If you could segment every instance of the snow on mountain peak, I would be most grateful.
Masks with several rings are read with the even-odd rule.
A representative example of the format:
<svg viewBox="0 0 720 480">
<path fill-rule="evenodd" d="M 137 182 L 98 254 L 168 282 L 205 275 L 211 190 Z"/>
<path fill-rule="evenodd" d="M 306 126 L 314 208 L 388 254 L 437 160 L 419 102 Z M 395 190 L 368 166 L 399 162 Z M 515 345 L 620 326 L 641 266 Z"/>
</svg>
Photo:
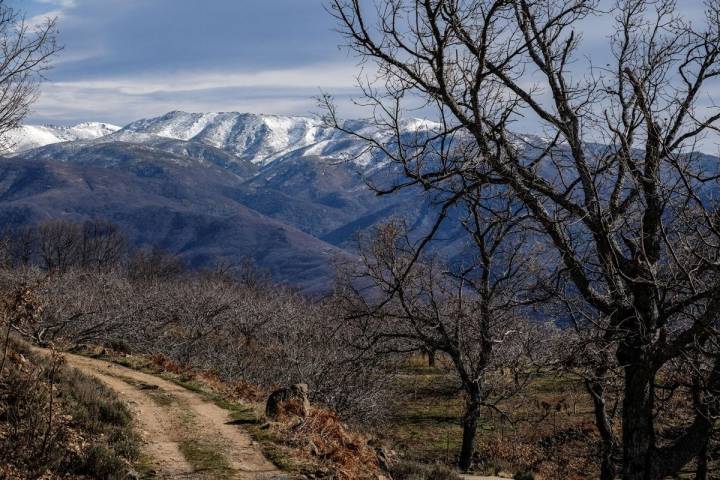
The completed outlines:
<svg viewBox="0 0 720 480">
<path fill-rule="evenodd" d="M 107 123 L 95 122 L 85 122 L 70 127 L 49 125 L 24 125 L 8 132 L 0 139 L 0 143 L 3 148 L 3 152 L 17 153 L 51 144 L 79 140 L 89 140 L 102 137 L 118 131 L 121 127 Z"/>
<path fill-rule="evenodd" d="M 442 127 L 441 123 L 434 122 L 427 119 L 417 118 L 411 118 L 400 121 L 400 128 L 405 132 L 437 131 L 439 131 Z"/>
<path fill-rule="evenodd" d="M 68 128 L 67 131 L 74 135 L 79 139 L 93 139 L 105 136 L 120 130 L 122 127 L 107 123 L 97 122 L 84 122 Z"/>
<path fill-rule="evenodd" d="M 180 111 L 173 111 L 157 117 L 138 120 L 122 128 L 106 123 L 88 122 L 69 127 L 25 125 L 9 133 L 1 140 L 11 154 L 55 143 L 79 140 L 120 141 L 135 143 L 151 143 L 163 138 L 184 141 L 199 142 L 221 150 L 243 161 L 248 161 L 261 167 L 289 156 L 319 156 L 340 161 L 350 161 L 361 167 L 372 167 L 382 160 L 369 152 L 364 141 L 326 126 L 318 118 L 230 112 L 192 113 Z M 361 120 L 349 120 L 344 123 L 345 128 L 359 133 L 363 136 L 381 139 L 392 134 L 369 122 Z M 402 121 L 400 126 L 402 133 L 412 135 L 440 129 L 440 124 L 424 119 L 412 118 Z"/>
<path fill-rule="evenodd" d="M 123 131 L 127 132 L 144 133 L 181 140 L 196 140 L 226 151 L 253 163 L 263 165 L 291 149 L 304 148 L 332 135 L 332 130 L 321 126 L 320 121 L 309 117 L 267 115 L 232 112 L 204 113 L 191 113 L 174 111 L 159 117 L 136 121 L 126 126 Z"/>
<path fill-rule="evenodd" d="M 367 149 L 364 142 L 323 125 L 320 120 L 312 117 L 257 114 L 233 112 L 193 113 L 174 111 L 159 117 L 139 120 L 126 126 L 121 133 L 150 134 L 174 139 L 200 141 L 258 165 L 263 166 L 287 155 L 296 153 L 303 156 L 318 155 L 338 159 L 350 159 L 360 166 L 365 166 L 373 160 L 363 153 Z M 401 128 L 404 133 L 419 133 L 438 129 L 440 125 L 429 120 L 416 118 L 402 121 Z M 384 136 L 378 127 L 362 120 L 348 120 L 345 125 L 349 130 L 361 132 L 365 136 Z"/>
</svg>

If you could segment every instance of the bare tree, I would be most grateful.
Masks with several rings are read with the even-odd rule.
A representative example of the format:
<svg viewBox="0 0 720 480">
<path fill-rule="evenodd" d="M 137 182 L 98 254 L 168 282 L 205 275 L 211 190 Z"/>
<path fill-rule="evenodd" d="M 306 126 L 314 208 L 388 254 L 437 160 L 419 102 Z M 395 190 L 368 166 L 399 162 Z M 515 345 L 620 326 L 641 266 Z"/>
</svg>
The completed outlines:
<svg viewBox="0 0 720 480">
<path fill-rule="evenodd" d="M 420 255 L 401 223 L 389 223 L 379 228 L 374 237 L 361 243 L 362 267 L 350 274 L 344 288 L 348 314 L 357 326 L 351 342 L 363 352 L 383 355 L 416 351 L 441 352 L 450 360 L 466 399 L 462 420 L 463 436 L 457 463 L 463 471 L 471 467 L 478 424 L 484 408 L 510 421 L 511 413 L 503 410 L 501 403 L 519 392 L 528 384 L 534 372 L 532 365 L 541 346 L 540 335 L 541 325 L 522 320 L 520 307 L 529 304 L 533 297 L 527 293 L 533 281 L 526 250 L 522 248 L 524 237 L 517 229 L 525 218 L 502 192 L 492 195 L 480 194 L 479 190 L 467 198 L 467 213 L 462 221 L 478 253 L 452 270 L 430 255 Z M 491 196 L 494 208 L 489 206 Z"/>
<path fill-rule="evenodd" d="M 380 149 L 401 166 L 408 180 L 403 184 L 443 190 L 452 181 L 471 186 L 490 171 L 495 181 L 508 186 L 527 209 L 534 227 L 553 248 L 558 283 L 574 300 L 572 306 L 579 329 L 602 332 L 591 336 L 611 351 L 622 370 L 622 475 L 626 480 L 662 478 L 674 474 L 703 450 L 719 408 L 712 399 L 720 386 L 720 358 L 714 349 L 698 349 L 716 334 L 720 301 L 720 217 L 710 189 L 717 187 L 717 163 L 696 152 L 701 140 L 716 131 L 720 113 L 713 102 L 703 102 L 720 74 L 720 2 L 709 0 L 703 26 L 683 19 L 672 0 L 618 0 L 610 12 L 601 12 L 593 0 L 382 0 L 375 10 L 361 0 L 331 0 L 331 9 L 351 49 L 377 67 L 377 82 L 364 83 L 365 103 L 373 107 L 376 121 L 393 132 L 401 132 L 401 116 L 421 98 L 441 122 L 437 130 L 411 144 L 366 137 L 372 147 Z M 702 408 L 690 409 L 689 421 L 675 429 L 660 430 L 657 418 L 662 381 L 676 360 L 697 354 L 704 357 Z M 611 60 L 601 67 L 581 62 L 581 30 L 598 17 L 614 22 L 610 43 Z M 515 135 L 511 125 L 520 118 L 535 119 L 544 137 Z M 669 390 L 677 402 L 689 402 L 686 389 Z M 328 101 L 328 119 L 342 129 L 333 106 Z"/>
<path fill-rule="evenodd" d="M 182 260 L 178 257 L 158 248 L 136 250 L 130 257 L 128 263 L 128 274 L 132 281 L 148 281 L 168 279 L 182 275 L 187 269 Z"/>
<path fill-rule="evenodd" d="M 42 267 L 49 271 L 56 271 L 63 272 L 79 263 L 82 243 L 82 230 L 79 224 L 63 220 L 48 220 L 38 225 L 39 252 L 42 263 Z"/>
<path fill-rule="evenodd" d="M 106 220 L 95 219 L 84 222 L 82 226 L 82 236 L 80 242 L 79 262 L 81 267 L 101 271 L 106 271 L 119 266 L 126 259 L 128 248 L 128 240 L 124 233 L 114 224 Z"/>
<path fill-rule="evenodd" d="M 42 318 L 31 331 L 23 332 L 42 346 L 61 338 L 75 345 L 90 343 L 102 344 L 111 339 L 127 337 L 131 329 L 137 326 L 138 319 L 142 319 L 147 305 L 139 301 L 135 291 L 126 279 L 114 272 L 98 272 L 94 270 L 73 269 L 65 272 L 57 271 L 45 275 L 36 288 L 37 295 L 43 299 L 44 306 Z"/>
<path fill-rule="evenodd" d="M 39 24 L 28 22 L 21 13 L 8 6 L 4 0 L 0 0 L 0 138 L 4 138 L 7 132 L 17 127 L 26 116 L 37 97 L 39 83 L 43 74 L 49 67 L 49 61 L 60 49 L 57 40 L 56 19 L 50 18 Z M 13 147 L 3 140 L 2 148 Z"/>
<path fill-rule="evenodd" d="M 79 223 L 66 220 L 51 219 L 36 225 L 29 225 L 7 230 L 0 240 L 0 250 L 5 268 L 26 267 L 38 265 L 49 271 L 64 271 L 72 267 L 102 272 L 106 272 L 125 265 L 129 250 L 127 237 L 117 226 L 106 220 L 95 219 Z"/>
<path fill-rule="evenodd" d="M 22 226 L 7 231 L 5 235 L 6 241 L 8 260 L 12 266 L 19 267 L 29 267 L 36 259 L 38 248 L 38 234 L 36 226 Z"/>
</svg>

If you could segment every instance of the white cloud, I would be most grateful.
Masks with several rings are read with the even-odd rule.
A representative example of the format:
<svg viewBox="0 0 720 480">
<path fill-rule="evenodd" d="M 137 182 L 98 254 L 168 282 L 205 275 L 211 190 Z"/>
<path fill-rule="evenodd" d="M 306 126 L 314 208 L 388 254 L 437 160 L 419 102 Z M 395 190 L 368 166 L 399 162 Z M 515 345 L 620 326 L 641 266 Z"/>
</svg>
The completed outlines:
<svg viewBox="0 0 720 480">
<path fill-rule="evenodd" d="M 38 0 L 38 2 L 43 4 L 47 4 L 64 8 L 75 8 L 77 5 L 77 0 Z"/>
<path fill-rule="evenodd" d="M 92 120 L 125 123 L 140 118 L 162 114 L 172 110 L 201 111 L 239 111 L 255 113 L 308 114 L 316 110 L 315 96 L 319 95 L 321 89 L 347 95 L 354 87 L 358 70 L 354 65 L 334 65 L 318 65 L 292 69 L 268 70 L 252 72 L 185 72 L 112 77 L 71 81 L 47 82 L 43 84 L 40 99 L 34 106 L 30 121 L 65 123 L 83 120 Z M 91 56 L 97 52 L 88 51 L 86 55 Z"/>
<path fill-rule="evenodd" d="M 52 65 L 55 67 L 66 64 L 81 62 L 96 59 L 101 57 L 107 53 L 107 49 L 100 46 L 96 46 L 94 47 L 90 46 L 85 49 L 75 49 L 71 52 L 63 51 L 61 55 L 56 56 L 52 61 Z"/>
<path fill-rule="evenodd" d="M 29 18 L 25 20 L 26 23 L 31 29 L 40 27 L 47 23 L 48 20 L 63 17 L 65 14 L 63 10 L 50 10 L 52 11 L 45 12 Z"/>
<path fill-rule="evenodd" d="M 225 88 L 275 87 L 294 88 L 318 88 L 353 87 L 358 70 L 355 65 L 313 65 L 300 68 L 268 70 L 252 72 L 227 71 L 223 72 L 187 72 L 152 74 L 59 82 L 53 83 L 57 87 L 108 90 L 127 95 L 142 95 L 158 93 L 186 92 Z"/>
<path fill-rule="evenodd" d="M 68 16 L 67 10 L 73 9 L 77 7 L 77 0 L 37 0 L 38 3 L 48 5 L 51 9 L 27 19 L 26 22 L 32 28 L 39 27 L 50 19 L 62 19 Z"/>
<path fill-rule="evenodd" d="M 84 121 L 102 121 L 119 124 L 124 124 L 137 119 L 160 115 L 172 110 L 181 110 L 198 112 L 215 111 L 235 111 L 255 113 L 307 115 L 317 111 L 316 98 L 320 87 L 339 94 L 343 114 L 350 117 L 352 104 L 346 100 L 352 90 L 352 76 L 342 68 L 334 69 L 326 66 L 324 75 L 298 70 L 287 70 L 249 74 L 230 73 L 223 75 L 217 73 L 210 75 L 193 74 L 165 75 L 166 81 L 162 82 L 160 77 L 131 79 L 108 79 L 96 81 L 50 82 L 43 84 L 40 98 L 34 106 L 27 123 L 51 123 L 66 124 Z"/>
</svg>

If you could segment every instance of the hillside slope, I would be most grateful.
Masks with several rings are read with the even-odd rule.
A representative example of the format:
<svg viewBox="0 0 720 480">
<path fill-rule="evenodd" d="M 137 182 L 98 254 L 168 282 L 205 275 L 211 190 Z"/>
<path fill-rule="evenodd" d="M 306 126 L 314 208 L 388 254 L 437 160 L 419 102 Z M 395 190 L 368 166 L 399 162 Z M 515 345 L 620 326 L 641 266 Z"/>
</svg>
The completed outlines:
<svg viewBox="0 0 720 480">
<path fill-rule="evenodd" d="M 234 200 L 240 179 L 220 168 L 190 162 L 188 158 L 169 155 L 149 157 L 147 151 L 131 149 L 124 145 L 103 144 L 97 154 L 96 161 L 73 163 L 53 160 L 22 158 L 7 159 L 0 163 L 0 224 L 7 226 L 34 223 L 47 218 L 106 218 L 122 227 L 136 246 L 157 246 L 179 254 L 192 266 L 209 266 L 216 263 L 236 264 L 245 257 L 252 257 L 258 265 L 269 270 L 278 282 L 290 282 L 311 292 L 325 286 L 332 275 L 331 260 L 343 254 L 341 250 L 290 226 L 271 219 Z M 101 166 L 100 161 L 108 148 L 121 150 L 122 155 L 113 156 L 113 163 Z"/>
<path fill-rule="evenodd" d="M 116 393 L 91 376 L 87 376 L 65 363 L 63 357 L 55 352 L 33 350 L 29 345 L 13 337 L 0 353 L 0 478 L 9 480 L 34 478 L 78 480 L 92 478 L 119 480 L 127 478 L 139 458 L 140 439 L 134 430 L 133 419 L 128 405 L 121 402 Z"/>
</svg>

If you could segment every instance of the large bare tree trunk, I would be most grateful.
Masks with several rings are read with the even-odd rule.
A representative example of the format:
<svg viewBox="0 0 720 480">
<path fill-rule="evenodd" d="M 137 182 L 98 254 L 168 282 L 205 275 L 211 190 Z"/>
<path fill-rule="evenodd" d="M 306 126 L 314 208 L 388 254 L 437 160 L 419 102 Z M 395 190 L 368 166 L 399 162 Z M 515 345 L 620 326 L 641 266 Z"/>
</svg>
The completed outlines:
<svg viewBox="0 0 720 480">
<path fill-rule="evenodd" d="M 616 474 L 615 463 L 613 457 L 616 443 L 610 420 L 607 413 L 605 402 L 605 392 L 603 383 L 607 372 L 603 366 L 596 370 L 594 379 L 588 379 L 586 382 L 586 388 L 593 402 L 594 408 L 595 422 L 602 439 L 601 454 L 601 467 L 600 480 L 614 480 Z"/>
<path fill-rule="evenodd" d="M 700 453 L 698 454 L 696 471 L 695 480 L 708 480 L 708 445 L 709 441 L 706 441 L 701 449 Z"/>
<path fill-rule="evenodd" d="M 428 367 L 434 368 L 436 365 L 436 353 L 435 349 L 427 349 L 426 352 L 428 360 Z"/>
<path fill-rule="evenodd" d="M 624 367 L 625 374 L 623 408 L 623 480 L 650 480 L 650 473 L 652 469 L 651 461 L 655 444 L 655 437 L 653 416 L 654 398 L 653 386 L 654 378 L 653 374 L 642 361 L 642 354 L 635 350 L 632 362 Z"/>
<path fill-rule="evenodd" d="M 462 471 L 466 471 L 471 467 L 472 459 L 475 447 L 475 441 L 480 413 L 480 401 L 478 397 L 475 393 L 471 393 L 467 400 L 465 412 L 462 420 L 463 434 L 462 445 L 459 458 L 458 465 Z"/>
<path fill-rule="evenodd" d="M 623 426 L 623 480 L 649 480 L 653 478 L 651 471 L 655 470 L 653 463 L 655 449 L 654 388 L 656 372 L 652 355 L 652 338 L 658 324 L 658 309 L 655 297 L 645 286 L 641 285 L 634 289 L 634 307 L 620 317 L 619 327 L 628 330 L 618 347 L 617 358 L 624 371 Z M 657 250 L 658 242 L 655 237 L 643 239 L 647 251 Z M 650 277 L 650 270 L 641 264 L 637 270 L 643 272 L 645 277 Z"/>
</svg>

